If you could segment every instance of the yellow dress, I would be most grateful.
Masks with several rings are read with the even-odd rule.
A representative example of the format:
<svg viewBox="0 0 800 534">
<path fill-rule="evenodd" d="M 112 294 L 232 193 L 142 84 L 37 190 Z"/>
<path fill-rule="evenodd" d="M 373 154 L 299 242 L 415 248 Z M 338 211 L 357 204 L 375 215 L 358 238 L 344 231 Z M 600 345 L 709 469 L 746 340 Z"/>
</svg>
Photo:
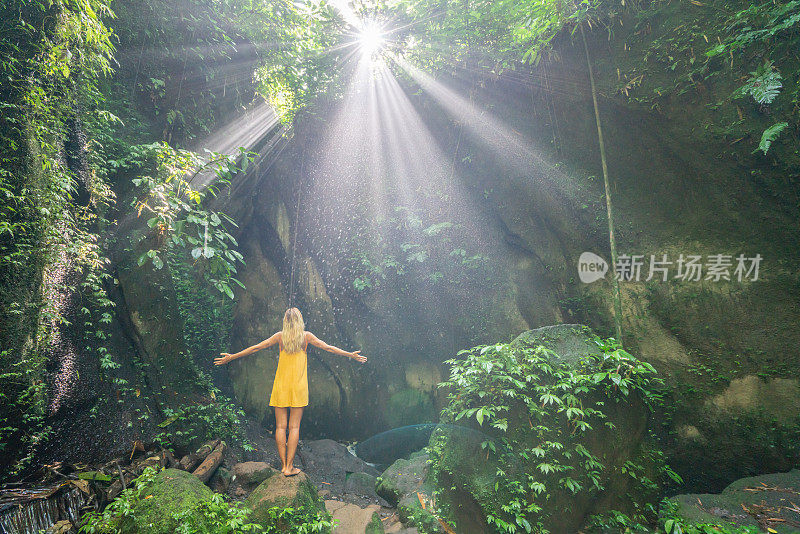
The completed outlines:
<svg viewBox="0 0 800 534">
<path fill-rule="evenodd" d="M 308 405 L 307 352 L 303 350 L 293 353 L 288 353 L 281 346 L 278 365 L 271 394 L 269 405 L 275 407 L 303 407 Z"/>
</svg>

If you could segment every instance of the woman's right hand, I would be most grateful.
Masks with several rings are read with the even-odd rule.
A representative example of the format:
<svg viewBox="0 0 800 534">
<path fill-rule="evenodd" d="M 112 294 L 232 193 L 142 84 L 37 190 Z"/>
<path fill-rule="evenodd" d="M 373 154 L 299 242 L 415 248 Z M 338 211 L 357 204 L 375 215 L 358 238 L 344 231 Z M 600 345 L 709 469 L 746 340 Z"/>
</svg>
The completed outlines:
<svg viewBox="0 0 800 534">
<path fill-rule="evenodd" d="M 232 354 L 226 353 L 220 353 L 220 357 L 214 359 L 214 365 L 219 366 L 219 365 L 223 365 L 227 363 L 232 360 L 231 355 Z"/>
<path fill-rule="evenodd" d="M 348 356 L 362 363 L 367 361 L 367 357 L 360 355 L 360 350 L 349 353 L 351 354 Z"/>
</svg>

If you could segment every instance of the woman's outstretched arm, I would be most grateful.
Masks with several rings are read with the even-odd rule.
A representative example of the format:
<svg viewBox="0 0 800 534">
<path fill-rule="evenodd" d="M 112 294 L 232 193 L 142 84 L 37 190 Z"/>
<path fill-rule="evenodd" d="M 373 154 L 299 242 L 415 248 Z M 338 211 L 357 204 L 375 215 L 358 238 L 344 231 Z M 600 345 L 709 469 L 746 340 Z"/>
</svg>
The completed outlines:
<svg viewBox="0 0 800 534">
<path fill-rule="evenodd" d="M 267 339 L 259 343 L 234 354 L 225 353 L 221 353 L 219 357 L 214 360 L 214 365 L 222 365 L 238 358 L 240 358 L 271 346 L 279 342 L 281 334 L 281 332 L 277 332 Z"/>
<path fill-rule="evenodd" d="M 313 334 L 310 332 L 306 332 L 307 340 L 308 343 L 321 349 L 337 354 L 351 358 L 363 363 L 368 359 L 364 356 L 360 355 L 360 350 L 352 352 L 348 352 L 334 346 L 330 345 L 319 339 Z"/>
</svg>

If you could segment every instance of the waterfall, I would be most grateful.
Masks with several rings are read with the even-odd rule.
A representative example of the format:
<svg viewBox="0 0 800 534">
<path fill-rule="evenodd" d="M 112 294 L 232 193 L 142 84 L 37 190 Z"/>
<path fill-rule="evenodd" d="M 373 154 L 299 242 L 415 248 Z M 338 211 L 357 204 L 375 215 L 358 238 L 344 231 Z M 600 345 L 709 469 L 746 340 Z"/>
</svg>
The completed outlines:
<svg viewBox="0 0 800 534">
<path fill-rule="evenodd" d="M 47 488 L 8 490 L 0 490 L 0 534 L 37 534 L 60 520 L 69 520 L 77 526 L 80 515 L 80 509 L 87 501 L 86 497 L 78 488 L 67 489 L 67 485 L 63 485 Z"/>
</svg>

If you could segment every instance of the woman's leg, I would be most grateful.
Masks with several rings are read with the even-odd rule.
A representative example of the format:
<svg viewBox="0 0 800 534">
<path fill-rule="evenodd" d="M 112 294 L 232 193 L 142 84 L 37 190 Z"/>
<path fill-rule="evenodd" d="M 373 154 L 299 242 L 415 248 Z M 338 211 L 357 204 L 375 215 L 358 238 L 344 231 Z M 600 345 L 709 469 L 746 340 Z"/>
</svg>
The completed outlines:
<svg viewBox="0 0 800 534">
<path fill-rule="evenodd" d="M 284 407 L 274 407 L 276 424 L 275 439 L 279 455 L 282 465 L 282 472 L 286 470 L 287 466 L 287 415 L 288 408 Z"/>
<path fill-rule="evenodd" d="M 286 466 L 285 475 L 290 476 L 298 474 L 301 471 L 293 466 L 293 462 L 296 450 L 299 440 L 299 430 L 304 408 L 302 407 L 293 407 L 290 412 L 288 425 L 289 425 L 287 448 Z"/>
</svg>

